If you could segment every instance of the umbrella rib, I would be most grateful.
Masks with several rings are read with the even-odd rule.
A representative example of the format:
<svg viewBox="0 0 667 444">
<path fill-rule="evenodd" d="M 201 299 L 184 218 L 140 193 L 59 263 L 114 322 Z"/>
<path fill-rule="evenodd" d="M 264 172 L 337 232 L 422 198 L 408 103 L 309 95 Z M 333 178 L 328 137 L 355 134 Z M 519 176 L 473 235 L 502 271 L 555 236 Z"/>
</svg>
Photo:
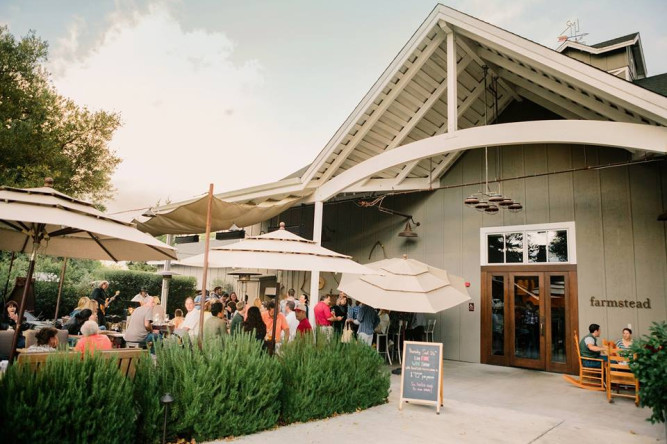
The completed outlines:
<svg viewBox="0 0 667 444">
<path fill-rule="evenodd" d="M 49 237 L 53 237 L 64 236 L 69 234 L 73 234 L 82 232 L 82 230 L 76 228 L 70 227 L 66 228 L 65 228 L 58 230 L 49 233 Z"/>
<path fill-rule="evenodd" d="M 164 252 L 158 248 L 154 246 L 146 244 L 143 244 L 146 246 L 162 254 L 165 254 L 165 252 Z M 175 259 L 177 259 L 177 256 L 171 256 Z"/>
<path fill-rule="evenodd" d="M 22 228 L 9 222 L 5 220 L 0 220 L 2 223 L 17 231 L 22 231 Z"/>
<path fill-rule="evenodd" d="M 116 262 L 118 262 L 118 260 L 109 252 L 107 248 L 106 249 L 95 235 L 88 231 L 86 231 L 86 232 L 107 254 L 110 257 Z"/>
</svg>

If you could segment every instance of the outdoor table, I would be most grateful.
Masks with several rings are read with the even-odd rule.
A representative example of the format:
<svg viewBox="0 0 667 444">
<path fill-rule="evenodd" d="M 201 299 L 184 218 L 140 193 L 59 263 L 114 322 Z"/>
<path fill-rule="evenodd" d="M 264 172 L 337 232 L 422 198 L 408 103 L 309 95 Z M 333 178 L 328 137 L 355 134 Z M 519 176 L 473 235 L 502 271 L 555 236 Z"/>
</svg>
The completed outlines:
<svg viewBox="0 0 667 444">
<path fill-rule="evenodd" d="M 123 347 L 124 339 L 124 335 L 121 333 L 115 331 L 109 330 L 103 330 L 99 333 L 106 335 L 111 340 L 113 348 L 121 348 Z"/>
<path fill-rule="evenodd" d="M 165 324 L 159 324 L 153 323 L 152 325 L 154 330 L 157 330 L 165 336 L 168 336 L 173 333 L 174 329 L 174 328 L 173 324 L 169 323 Z"/>
</svg>

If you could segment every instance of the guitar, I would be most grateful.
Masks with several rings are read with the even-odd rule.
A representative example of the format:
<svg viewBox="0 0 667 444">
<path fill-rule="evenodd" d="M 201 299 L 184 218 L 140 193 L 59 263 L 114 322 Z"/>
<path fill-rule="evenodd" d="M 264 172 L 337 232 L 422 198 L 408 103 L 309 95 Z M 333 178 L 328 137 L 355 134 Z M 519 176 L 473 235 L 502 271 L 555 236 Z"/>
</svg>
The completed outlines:
<svg viewBox="0 0 667 444">
<path fill-rule="evenodd" d="M 113 297 L 109 298 L 106 299 L 104 304 L 100 304 L 99 308 L 100 308 L 101 313 L 102 312 L 105 316 L 107 307 L 119 296 L 120 292 L 121 291 L 116 291 Z"/>
</svg>

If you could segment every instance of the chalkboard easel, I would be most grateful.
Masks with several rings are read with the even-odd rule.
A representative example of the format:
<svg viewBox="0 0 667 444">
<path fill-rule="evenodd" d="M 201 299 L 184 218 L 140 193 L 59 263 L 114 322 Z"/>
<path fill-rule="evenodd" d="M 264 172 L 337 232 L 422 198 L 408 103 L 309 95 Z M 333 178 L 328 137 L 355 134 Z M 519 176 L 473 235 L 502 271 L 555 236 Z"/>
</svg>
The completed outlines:
<svg viewBox="0 0 667 444">
<path fill-rule="evenodd" d="M 405 341 L 403 347 L 403 353 L 399 410 L 402 410 L 404 402 L 432 405 L 436 405 L 436 413 L 440 414 L 440 408 L 443 404 L 443 379 L 442 356 L 442 343 L 437 343 Z"/>
</svg>

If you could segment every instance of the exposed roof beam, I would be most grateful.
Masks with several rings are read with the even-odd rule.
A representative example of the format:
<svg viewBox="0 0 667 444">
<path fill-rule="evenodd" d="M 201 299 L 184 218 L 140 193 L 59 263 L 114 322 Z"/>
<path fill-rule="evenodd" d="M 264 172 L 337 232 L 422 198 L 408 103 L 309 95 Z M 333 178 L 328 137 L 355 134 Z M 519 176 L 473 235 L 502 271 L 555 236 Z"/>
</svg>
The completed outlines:
<svg viewBox="0 0 667 444">
<path fill-rule="evenodd" d="M 428 178 L 410 178 L 405 180 L 401 183 L 397 183 L 395 179 L 372 179 L 354 184 L 342 191 L 344 192 L 364 192 L 387 191 L 404 191 L 429 188 L 429 182 Z"/>
<path fill-rule="evenodd" d="M 564 108 L 527 90 L 517 86 L 517 91 L 524 97 L 529 100 L 558 115 L 566 119 L 580 119 L 581 117 L 574 112 L 573 113 L 570 109 Z"/>
<path fill-rule="evenodd" d="M 566 120 L 554 120 L 550 121 L 534 121 L 489 125 L 459 130 L 452 134 L 446 133 L 439 136 L 431 137 L 384 152 L 343 172 L 319 187 L 312 196 L 315 201 L 325 201 L 354 184 L 376 173 L 411 161 L 462 150 L 473 149 L 491 145 L 496 146 L 545 144 L 559 144 L 594 145 L 605 147 L 636 149 L 663 154 L 667 152 L 667 128 L 642 124 L 602 121 Z"/>
<path fill-rule="evenodd" d="M 561 108 L 568 109 L 577 114 L 579 119 L 580 118 L 591 120 L 603 120 L 605 117 L 600 116 L 592 111 L 585 109 L 575 102 L 565 99 L 558 95 L 538 85 L 528 81 L 514 73 L 503 69 L 498 69 L 499 73 L 502 77 L 518 86 L 531 92 L 541 97 L 546 100 L 553 102 Z"/>
<path fill-rule="evenodd" d="M 418 165 L 419 161 L 420 160 L 415 160 L 405 165 L 395 180 L 397 184 L 399 184 L 403 182 L 406 178 L 409 173 Z"/>
<path fill-rule="evenodd" d="M 475 44 L 469 43 L 468 38 L 462 35 L 458 35 L 458 41 L 459 45 L 463 48 L 466 53 L 472 56 L 474 61 L 476 61 L 480 66 L 484 66 L 486 62 L 480 58 L 480 57 L 472 47 Z M 498 83 L 509 92 L 515 100 L 521 102 L 522 100 L 521 96 L 509 85 L 505 82 L 500 79 Z M 493 69 L 489 67 L 490 72 L 497 77 L 499 77 L 497 73 Z M 444 22 L 441 21 L 440 24 Z"/>
<path fill-rule="evenodd" d="M 398 83 L 394 85 L 391 90 L 368 118 L 360 130 L 353 136 L 351 141 L 347 145 L 336 157 L 324 173 L 322 178 L 326 180 L 332 176 L 356 145 L 367 133 L 384 112 L 409 83 L 412 78 L 417 74 L 423 65 L 445 39 L 444 33 L 440 32 L 429 42 L 424 50 L 418 55 L 416 59 L 403 75 Z"/>
<path fill-rule="evenodd" d="M 588 108 L 614 121 L 639 123 L 642 120 L 631 116 L 621 111 L 612 108 L 596 100 L 592 96 L 587 96 L 549 78 L 517 64 L 486 49 L 479 47 L 478 53 L 482 58 L 496 65 L 512 72 L 536 84 L 540 84 L 557 94 L 567 98 Z"/>
</svg>

